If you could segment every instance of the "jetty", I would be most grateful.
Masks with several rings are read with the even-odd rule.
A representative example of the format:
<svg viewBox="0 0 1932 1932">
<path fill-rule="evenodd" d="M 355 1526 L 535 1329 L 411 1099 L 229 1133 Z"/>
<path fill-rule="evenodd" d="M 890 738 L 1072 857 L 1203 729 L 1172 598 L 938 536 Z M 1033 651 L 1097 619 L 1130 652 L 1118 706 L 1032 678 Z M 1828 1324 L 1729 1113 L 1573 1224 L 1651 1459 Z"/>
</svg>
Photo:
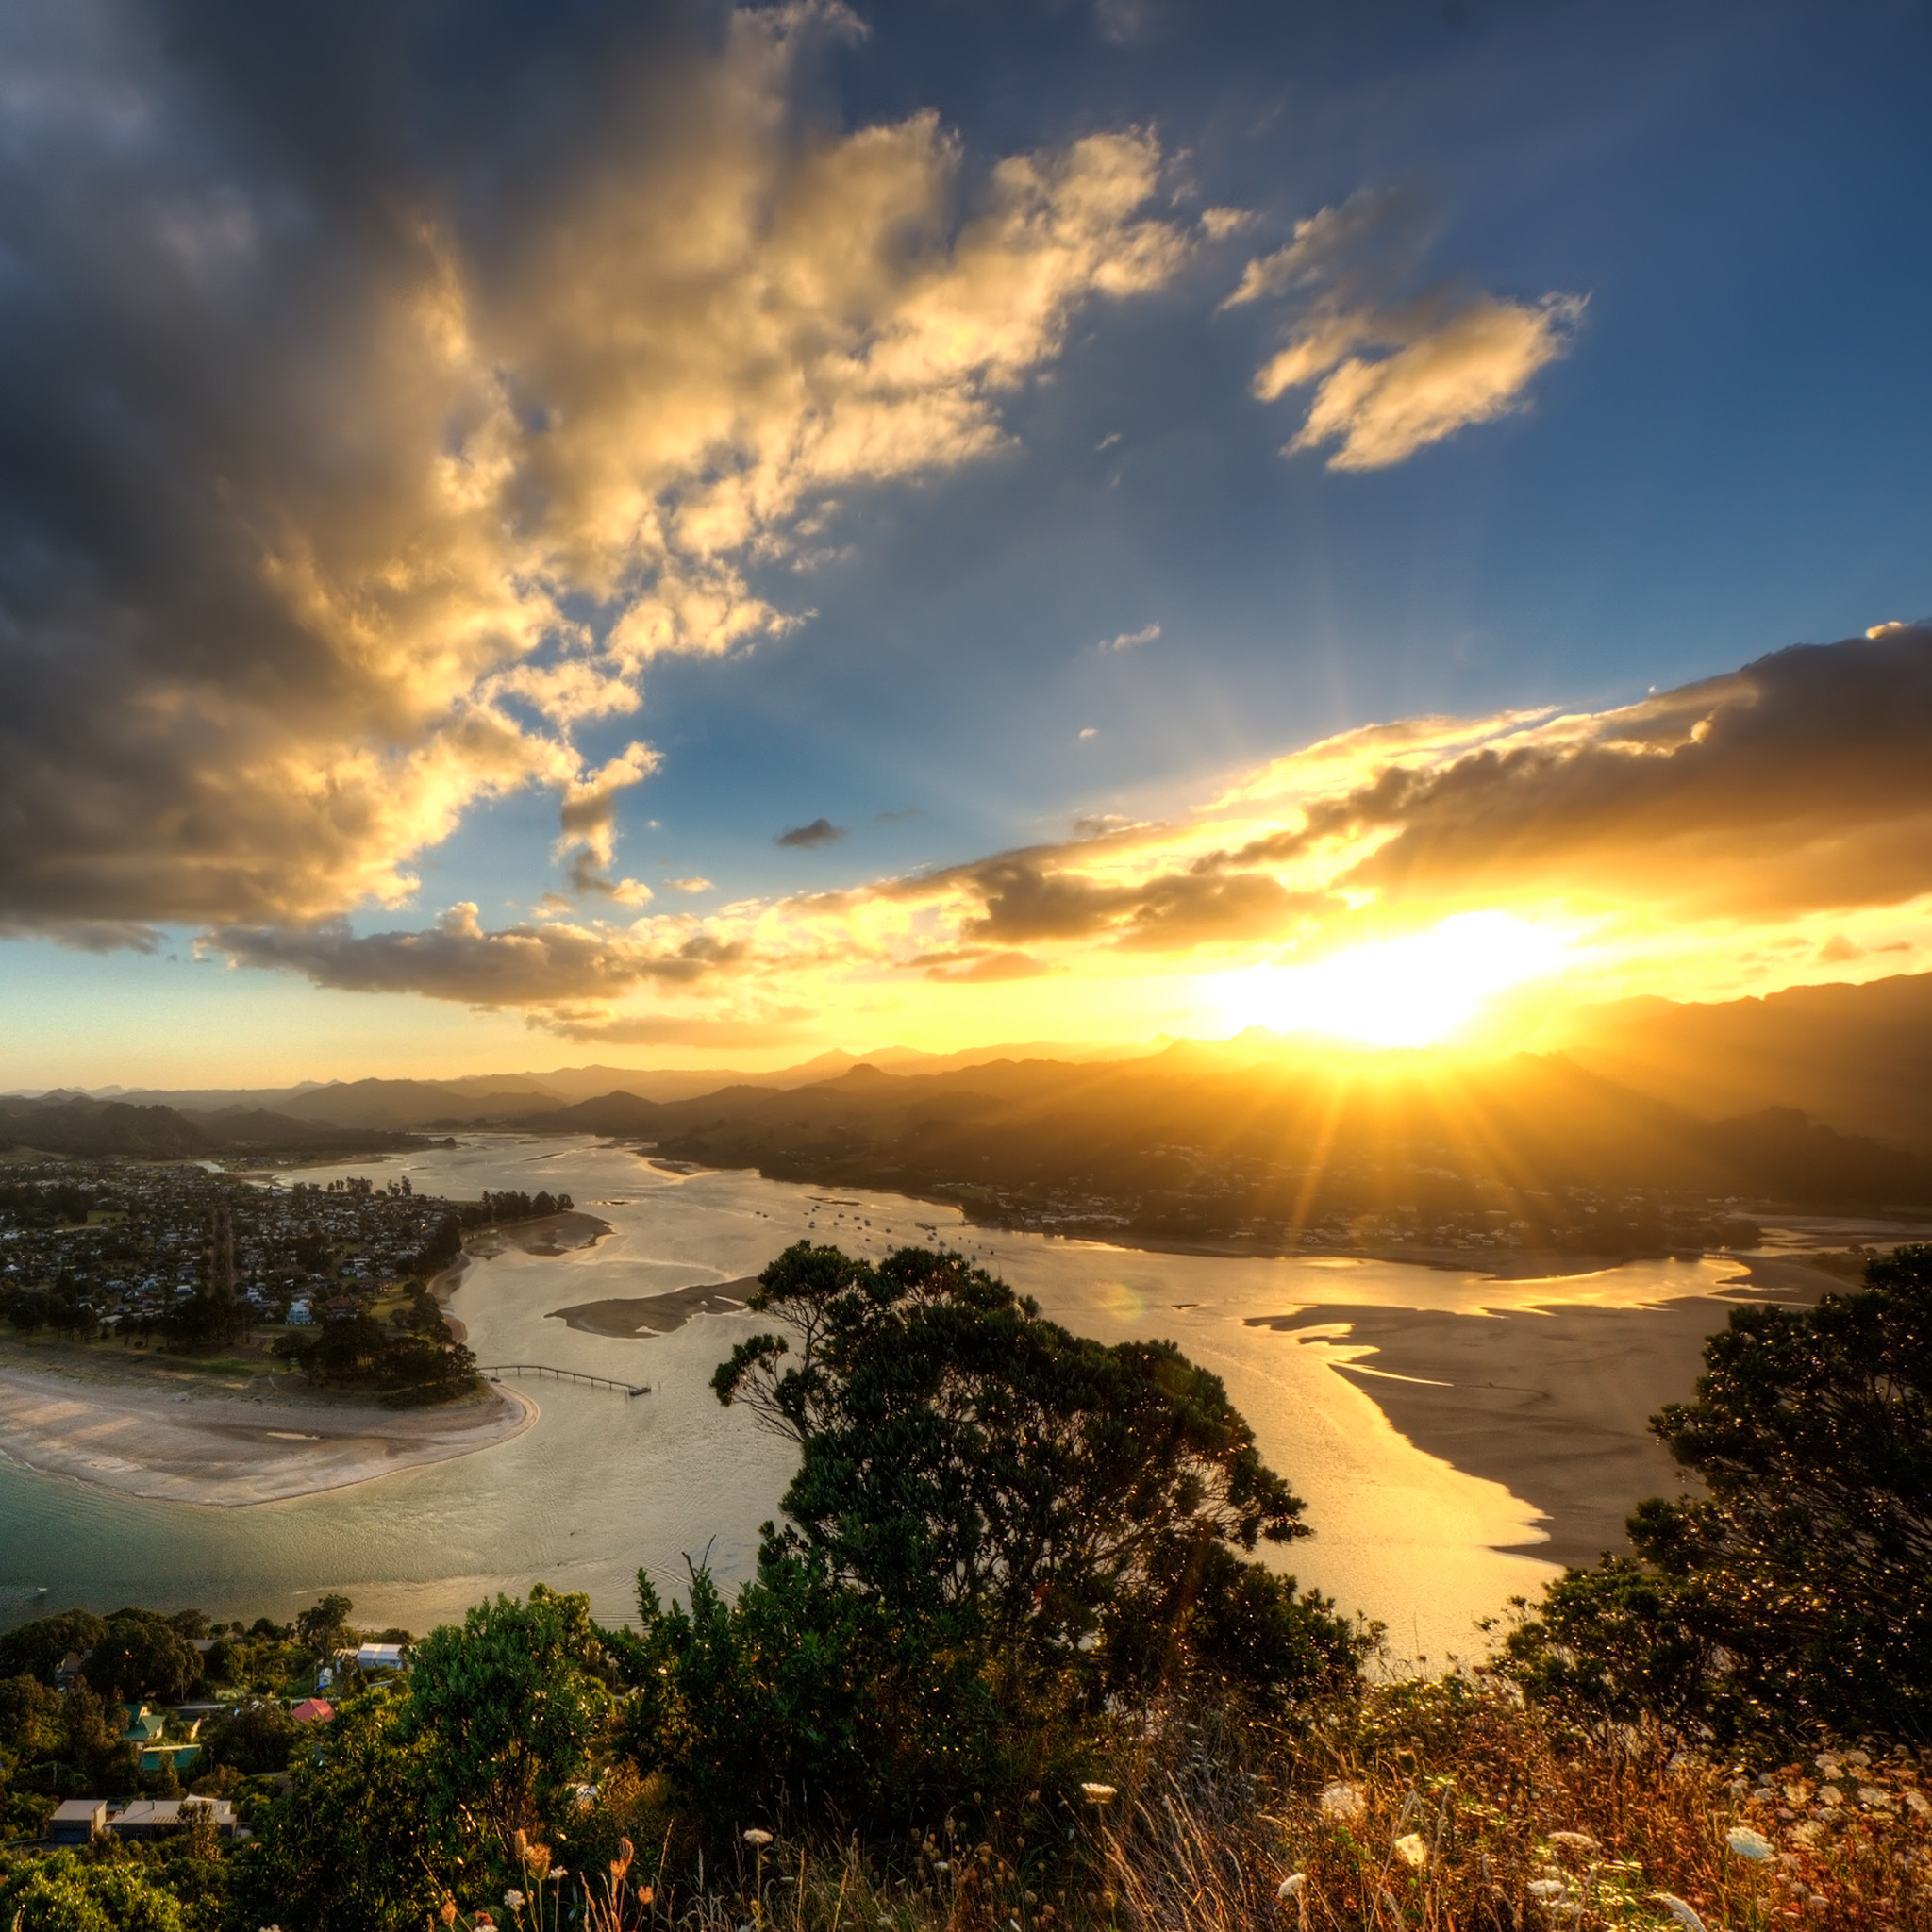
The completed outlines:
<svg viewBox="0 0 1932 1932">
<path fill-rule="evenodd" d="M 478 1366 L 477 1372 L 496 1380 L 507 1374 L 545 1376 L 611 1390 L 631 1398 L 651 1392 L 648 1385 L 630 1385 L 613 1378 L 544 1364 L 508 1363 Z"/>
</svg>

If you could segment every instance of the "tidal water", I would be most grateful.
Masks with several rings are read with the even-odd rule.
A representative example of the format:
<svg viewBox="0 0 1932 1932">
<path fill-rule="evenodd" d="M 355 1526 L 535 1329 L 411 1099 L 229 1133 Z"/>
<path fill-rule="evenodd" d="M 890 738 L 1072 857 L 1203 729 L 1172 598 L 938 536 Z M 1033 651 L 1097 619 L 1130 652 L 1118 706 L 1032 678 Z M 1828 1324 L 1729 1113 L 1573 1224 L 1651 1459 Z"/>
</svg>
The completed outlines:
<svg viewBox="0 0 1932 1932">
<path fill-rule="evenodd" d="M 541 1409 L 537 1425 L 495 1449 L 316 1496 L 230 1510 L 126 1497 L 0 1458 L 0 1624 L 65 1606 L 198 1606 L 215 1616 L 288 1615 L 325 1590 L 350 1594 L 358 1622 L 428 1628 L 494 1591 L 523 1592 L 533 1580 L 587 1592 L 600 1620 L 625 1619 L 641 1567 L 667 1592 L 679 1591 L 690 1561 L 706 1561 L 723 1580 L 744 1577 L 795 1460 L 793 1452 L 710 1394 L 710 1372 L 756 1318 L 710 1314 L 667 1336 L 615 1340 L 571 1330 L 550 1312 L 575 1304 L 741 1278 L 805 1235 L 865 1255 L 940 1236 L 1039 1301 L 1052 1318 L 1100 1340 L 1164 1336 L 1223 1377 L 1270 1462 L 1304 1498 L 1314 1537 L 1280 1554 L 1283 1565 L 1339 1602 L 1384 1622 L 1398 1657 L 1478 1655 L 1477 1621 L 1557 1573 L 1535 1557 L 1535 1507 L 1499 1484 L 1471 1476 L 1409 1444 L 1324 1350 L 1244 1321 L 1312 1306 L 1347 1304 L 1453 1309 L 1582 1302 L 1617 1307 L 1711 1290 L 1729 1269 L 1718 1263 L 1638 1262 L 1592 1275 L 1525 1284 L 1359 1258 L 1251 1260 L 1149 1253 L 965 1227 L 954 1210 L 858 1191 L 828 1194 L 744 1174 L 674 1174 L 598 1141 L 491 1134 L 394 1159 L 311 1170 L 291 1178 L 407 1174 L 418 1191 L 473 1198 L 488 1187 L 567 1192 L 613 1229 L 593 1247 L 547 1257 L 513 1250 L 472 1265 L 451 1304 L 481 1362 L 543 1362 L 651 1386 L 641 1398 L 546 1380 L 516 1383 Z"/>
</svg>

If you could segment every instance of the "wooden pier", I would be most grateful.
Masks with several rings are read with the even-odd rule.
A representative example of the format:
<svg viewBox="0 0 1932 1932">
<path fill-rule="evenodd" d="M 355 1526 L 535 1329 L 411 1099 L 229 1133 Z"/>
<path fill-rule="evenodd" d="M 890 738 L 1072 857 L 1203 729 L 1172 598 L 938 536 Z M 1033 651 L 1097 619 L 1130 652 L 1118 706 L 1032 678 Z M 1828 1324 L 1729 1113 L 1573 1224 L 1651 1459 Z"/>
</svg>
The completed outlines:
<svg viewBox="0 0 1932 1932">
<path fill-rule="evenodd" d="M 477 1372 L 496 1380 L 506 1374 L 520 1375 L 527 1374 L 608 1389 L 623 1393 L 628 1398 L 649 1393 L 649 1385 L 630 1385 L 609 1377 L 548 1365 L 525 1363 L 478 1365 Z"/>
</svg>

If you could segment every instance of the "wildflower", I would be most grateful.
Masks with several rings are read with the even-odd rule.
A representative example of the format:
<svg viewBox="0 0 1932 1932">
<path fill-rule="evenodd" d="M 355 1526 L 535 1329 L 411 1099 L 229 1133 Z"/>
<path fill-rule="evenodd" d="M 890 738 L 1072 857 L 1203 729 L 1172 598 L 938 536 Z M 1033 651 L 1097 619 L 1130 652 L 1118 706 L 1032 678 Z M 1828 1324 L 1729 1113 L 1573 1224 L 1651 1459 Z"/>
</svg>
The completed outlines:
<svg viewBox="0 0 1932 1932">
<path fill-rule="evenodd" d="M 1566 1890 L 1565 1881 L 1558 1879 L 1546 1879 L 1530 1880 L 1525 1889 L 1531 1896 L 1545 1902 L 1559 1895 Z"/>
<path fill-rule="evenodd" d="M 1598 1848 L 1598 1841 L 1587 1833 L 1568 1830 L 1560 1830 L 1549 1834 L 1552 1842 L 1582 1850 L 1593 1850 Z"/>
<path fill-rule="evenodd" d="M 1674 1917 L 1686 1932 L 1706 1932 L 1706 1927 L 1698 1913 L 1684 1900 L 1674 1893 L 1659 1891 L 1649 1895 L 1651 1901 L 1660 1905 Z"/>
<path fill-rule="evenodd" d="M 453 1896 L 445 1899 L 439 1915 L 443 1925 L 449 1926 L 454 1924 L 458 1910 Z"/>
<path fill-rule="evenodd" d="M 504 1904 L 512 1909 L 520 1909 L 525 1902 L 525 1894 L 514 1889 L 508 1889 L 504 1895 Z"/>
<path fill-rule="evenodd" d="M 1842 1760 L 1836 1755 L 1828 1752 L 1818 1755 L 1813 1760 L 1814 1765 L 1828 1777 L 1836 1777 L 1841 1768 Z"/>
<path fill-rule="evenodd" d="M 1725 1841 L 1730 1851 L 1739 1857 L 1754 1861 L 1766 1861 L 1774 1857 L 1773 1846 L 1763 1835 L 1746 1826 L 1734 1826 L 1727 1832 Z"/>
<path fill-rule="evenodd" d="M 742 1837 L 744 1842 L 756 1848 L 761 1848 L 773 1842 L 773 1835 L 768 1831 L 756 1827 L 744 1830 Z"/>
<path fill-rule="evenodd" d="M 1420 1868 L 1427 1862 L 1427 1848 L 1420 1834 L 1411 1832 L 1394 1840 L 1392 1849 L 1410 1868 Z"/>
<path fill-rule="evenodd" d="M 1928 1801 L 1922 1792 L 1915 1789 L 1907 1787 L 1902 1791 L 1905 1802 L 1915 1814 L 1921 1817 L 1932 1817 L 1932 1801 Z"/>
<path fill-rule="evenodd" d="M 1861 1749 L 1855 1748 L 1842 1754 L 1842 1762 L 1858 1771 L 1869 1767 L 1871 1760 L 1869 1755 Z"/>
<path fill-rule="evenodd" d="M 1284 1901 L 1298 1897 L 1305 1888 L 1307 1883 L 1306 1874 L 1297 1872 L 1284 1878 L 1277 1889 L 1277 1898 Z"/>
<path fill-rule="evenodd" d="M 1097 1806 L 1103 1806 L 1112 1800 L 1117 1794 L 1116 1787 L 1108 1784 L 1090 1782 L 1083 1782 L 1080 1789 L 1088 1801 Z"/>
<path fill-rule="evenodd" d="M 1319 1795 L 1319 1807 L 1324 1816 L 1340 1820 L 1352 1820 L 1361 1816 L 1366 1807 L 1363 1794 L 1359 1787 L 1343 1781 L 1327 1785 Z"/>
<path fill-rule="evenodd" d="M 1887 1810 L 1895 1809 L 1895 1802 L 1890 1792 L 1881 1788 L 1862 1784 L 1857 1790 L 1858 1800 L 1866 1806 Z"/>
</svg>

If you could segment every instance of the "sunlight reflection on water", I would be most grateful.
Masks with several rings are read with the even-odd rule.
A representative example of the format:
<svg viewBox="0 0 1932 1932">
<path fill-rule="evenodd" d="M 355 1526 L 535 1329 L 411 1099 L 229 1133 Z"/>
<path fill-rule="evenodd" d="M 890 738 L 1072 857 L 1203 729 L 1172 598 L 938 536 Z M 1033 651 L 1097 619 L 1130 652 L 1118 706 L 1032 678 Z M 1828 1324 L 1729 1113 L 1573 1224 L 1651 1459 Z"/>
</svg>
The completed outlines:
<svg viewBox="0 0 1932 1932">
<path fill-rule="evenodd" d="M 1475 1654 L 1474 1620 L 1557 1573 L 1532 1557 L 1535 1509 L 1500 1485 L 1465 1474 L 1407 1443 L 1363 1391 L 1327 1366 L 1328 1352 L 1243 1322 L 1324 1303 L 1466 1310 L 1562 1302 L 1618 1307 L 1709 1290 L 1731 1270 L 1718 1263 L 1645 1262 L 1553 1281 L 1501 1283 L 1464 1274 L 1351 1257 L 1257 1260 L 1157 1254 L 965 1227 L 952 1209 L 846 1190 L 834 1196 L 745 1174 L 673 1174 L 600 1142 L 493 1134 L 355 1169 L 382 1179 L 405 1173 L 419 1191 L 473 1198 L 487 1188 L 564 1191 L 613 1228 L 595 1247 L 546 1257 L 512 1250 L 471 1267 L 452 1305 L 481 1361 L 540 1361 L 652 1386 L 646 1398 L 525 1380 L 542 1414 L 535 1428 L 488 1452 L 319 1496 L 230 1511 L 139 1500 L 0 1461 L 0 1586 L 49 1588 L 38 1607 L 198 1604 L 214 1615 L 288 1614 L 325 1589 L 347 1591 L 360 1619 L 426 1628 L 492 1591 L 523 1591 L 533 1579 L 588 1591 L 600 1619 L 625 1618 L 640 1563 L 667 1590 L 682 1585 L 687 1553 L 731 1580 L 745 1576 L 793 1462 L 790 1451 L 710 1394 L 712 1367 L 757 1323 L 747 1315 L 702 1315 L 669 1336 L 625 1340 L 578 1333 L 549 1314 L 569 1305 L 748 1276 L 802 1235 L 872 1257 L 939 1232 L 1039 1301 L 1050 1317 L 1103 1340 L 1164 1336 L 1223 1377 L 1269 1459 L 1306 1499 L 1315 1539 L 1292 1547 L 1288 1565 L 1305 1581 L 1386 1623 L 1398 1654 Z M 345 1171 L 331 1167 L 287 1177 L 325 1180 Z"/>
</svg>

